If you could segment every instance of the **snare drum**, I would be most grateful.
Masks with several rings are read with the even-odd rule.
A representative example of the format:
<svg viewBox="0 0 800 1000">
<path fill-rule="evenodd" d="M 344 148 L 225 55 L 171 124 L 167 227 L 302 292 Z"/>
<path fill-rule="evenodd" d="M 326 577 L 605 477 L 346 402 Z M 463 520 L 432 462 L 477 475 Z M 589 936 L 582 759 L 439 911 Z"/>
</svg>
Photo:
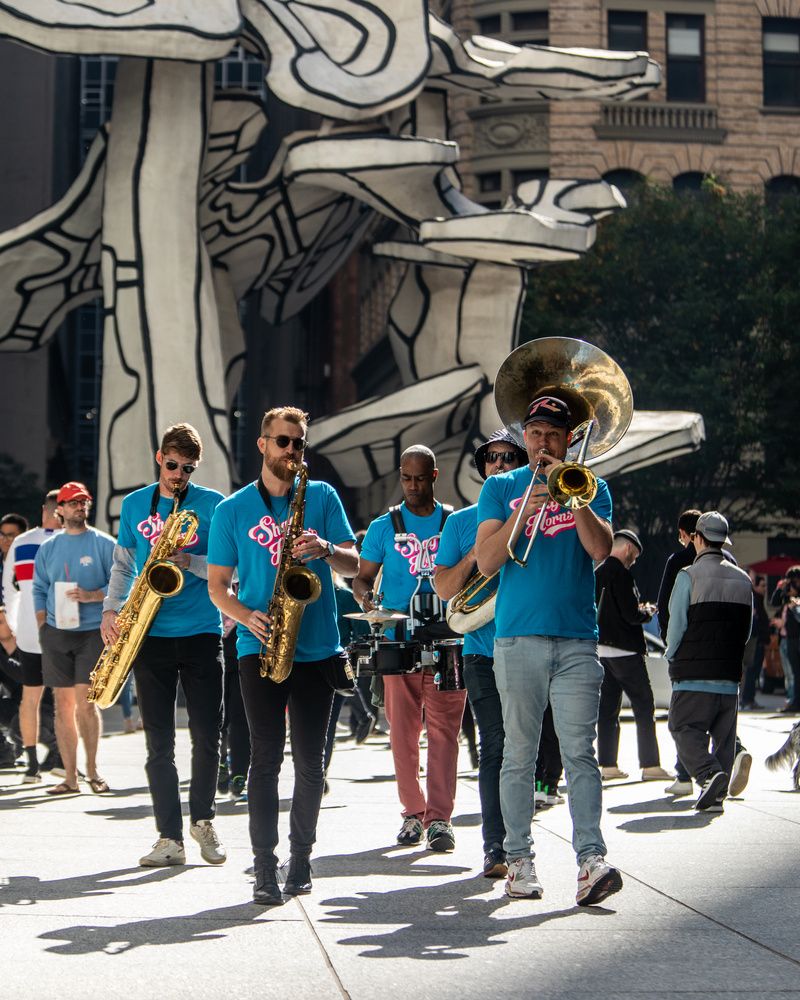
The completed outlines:
<svg viewBox="0 0 800 1000">
<path fill-rule="evenodd" d="M 434 681 L 439 691 L 460 691 L 465 689 L 462 653 L 463 643 L 459 640 L 443 640 L 433 643 L 433 649 L 435 662 L 434 671 Z"/>
<path fill-rule="evenodd" d="M 410 673 L 419 670 L 419 645 L 411 642 L 381 641 L 373 653 L 374 672 L 379 675 L 394 675 Z"/>
<path fill-rule="evenodd" d="M 373 660 L 373 651 L 372 644 L 368 642 L 354 642 L 349 645 L 346 650 L 347 655 L 350 666 L 356 677 L 363 676 L 372 676 L 375 672 L 375 668 Z"/>
</svg>

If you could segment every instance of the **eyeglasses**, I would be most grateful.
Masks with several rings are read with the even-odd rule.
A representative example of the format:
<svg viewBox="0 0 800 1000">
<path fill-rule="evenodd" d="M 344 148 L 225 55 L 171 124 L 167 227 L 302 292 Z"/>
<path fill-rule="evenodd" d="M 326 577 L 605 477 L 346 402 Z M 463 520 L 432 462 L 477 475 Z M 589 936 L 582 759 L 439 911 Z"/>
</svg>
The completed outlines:
<svg viewBox="0 0 800 1000">
<path fill-rule="evenodd" d="M 74 499 L 63 502 L 63 506 L 75 506 L 73 507 L 89 505 L 90 501 L 88 498 L 77 498 L 79 499 Z"/>
<path fill-rule="evenodd" d="M 498 461 L 501 461 L 506 464 L 509 464 L 515 461 L 517 457 L 515 452 L 504 452 L 488 451 L 486 454 L 486 464 L 492 464 Z"/>
<path fill-rule="evenodd" d="M 21 532 L 0 532 L 0 536 L 5 539 L 12 540 L 16 538 Z"/>
<path fill-rule="evenodd" d="M 181 464 L 173 460 L 168 459 L 163 462 L 168 471 L 174 471 L 180 467 L 181 471 L 188 476 L 191 476 L 197 468 L 197 465 L 187 464 Z"/>
<path fill-rule="evenodd" d="M 299 452 L 304 450 L 306 446 L 306 439 L 303 437 L 291 437 L 287 435 L 279 435 L 275 436 L 269 435 L 264 435 L 265 438 L 274 440 L 276 444 L 280 449 L 284 449 L 291 443 L 294 450 Z"/>
</svg>

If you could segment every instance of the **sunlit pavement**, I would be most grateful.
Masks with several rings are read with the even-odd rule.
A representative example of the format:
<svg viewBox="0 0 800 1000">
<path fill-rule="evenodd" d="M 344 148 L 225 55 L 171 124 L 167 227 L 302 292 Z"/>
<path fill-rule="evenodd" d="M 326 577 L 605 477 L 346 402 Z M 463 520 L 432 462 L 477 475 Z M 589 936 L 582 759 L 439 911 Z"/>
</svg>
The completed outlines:
<svg viewBox="0 0 800 1000">
<path fill-rule="evenodd" d="M 695 814 L 691 798 L 671 799 L 663 783 L 638 782 L 633 723 L 624 723 L 620 764 L 632 779 L 606 784 L 604 830 L 611 861 L 623 871 L 624 889 L 601 907 L 577 908 L 574 897 L 576 873 L 567 805 L 554 807 L 536 818 L 537 868 L 546 892 L 540 901 L 506 900 L 501 883 L 483 879 L 477 780 L 463 747 L 455 816 L 457 847 L 451 855 L 395 846 L 400 818 L 386 736 L 374 736 L 360 748 L 345 738 L 338 740 L 320 820 L 312 894 L 267 911 L 252 904 L 246 806 L 219 800 L 216 826 L 230 856 L 221 868 L 205 865 L 187 831 L 187 866 L 169 869 L 142 869 L 136 863 L 156 838 L 144 775 L 143 734 L 121 735 L 116 708 L 109 711 L 99 766 L 114 792 L 95 796 L 85 784 L 79 797 L 48 799 L 44 786 L 21 786 L 21 770 L 0 772 L 2 823 L 2 883 L 0 887 L 1 998 L 25 997 L 296 998 L 582 997 L 800 997 L 800 795 L 792 792 L 790 772 L 766 772 L 762 760 L 782 744 L 794 720 L 769 712 L 740 715 L 740 735 L 755 759 L 749 785 L 740 799 L 728 801 L 723 815 Z M 282 852 L 286 851 L 291 764 L 287 756 L 282 785 Z M 662 764 L 672 766 L 674 749 L 663 720 L 659 724 Z M 188 777 L 188 736 L 179 731 L 179 769 Z"/>
</svg>

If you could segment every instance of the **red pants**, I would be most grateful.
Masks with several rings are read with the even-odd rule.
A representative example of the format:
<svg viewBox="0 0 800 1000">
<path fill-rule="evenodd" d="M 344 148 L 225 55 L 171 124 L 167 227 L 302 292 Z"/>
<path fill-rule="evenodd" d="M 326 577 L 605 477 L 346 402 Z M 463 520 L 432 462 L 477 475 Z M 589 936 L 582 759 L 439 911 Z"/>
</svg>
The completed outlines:
<svg viewBox="0 0 800 1000">
<path fill-rule="evenodd" d="M 384 678 L 385 713 L 390 725 L 390 738 L 399 795 L 403 816 L 421 816 L 425 829 L 434 820 L 450 820 L 453 811 L 457 775 L 458 739 L 466 698 L 466 691 L 439 692 L 432 673 L 426 672 L 405 675 L 389 675 Z M 428 747 L 427 766 L 427 800 L 419 779 L 419 741 L 423 724 L 423 711 L 427 730 Z"/>
</svg>

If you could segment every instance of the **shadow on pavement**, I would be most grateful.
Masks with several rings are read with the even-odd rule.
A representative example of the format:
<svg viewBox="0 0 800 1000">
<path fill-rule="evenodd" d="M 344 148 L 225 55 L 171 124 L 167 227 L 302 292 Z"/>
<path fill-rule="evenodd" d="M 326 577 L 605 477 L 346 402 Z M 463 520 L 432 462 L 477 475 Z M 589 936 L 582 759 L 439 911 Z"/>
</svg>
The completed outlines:
<svg viewBox="0 0 800 1000">
<path fill-rule="evenodd" d="M 627 821 L 617 826 L 618 830 L 630 833 L 657 833 L 667 831 L 699 829 L 709 826 L 715 818 L 720 818 L 724 814 L 716 813 L 701 812 L 690 814 L 666 815 L 665 814 Z"/>
<path fill-rule="evenodd" d="M 12 905 L 34 905 L 40 901 L 72 900 L 107 895 L 125 888 L 152 884 L 167 880 L 179 874 L 187 866 L 145 870 L 137 866 L 102 872 L 68 877 L 63 879 L 43 880 L 35 876 L 13 876 L 0 883 L 0 907 Z M 135 875 L 139 877 L 125 877 Z"/>
</svg>

